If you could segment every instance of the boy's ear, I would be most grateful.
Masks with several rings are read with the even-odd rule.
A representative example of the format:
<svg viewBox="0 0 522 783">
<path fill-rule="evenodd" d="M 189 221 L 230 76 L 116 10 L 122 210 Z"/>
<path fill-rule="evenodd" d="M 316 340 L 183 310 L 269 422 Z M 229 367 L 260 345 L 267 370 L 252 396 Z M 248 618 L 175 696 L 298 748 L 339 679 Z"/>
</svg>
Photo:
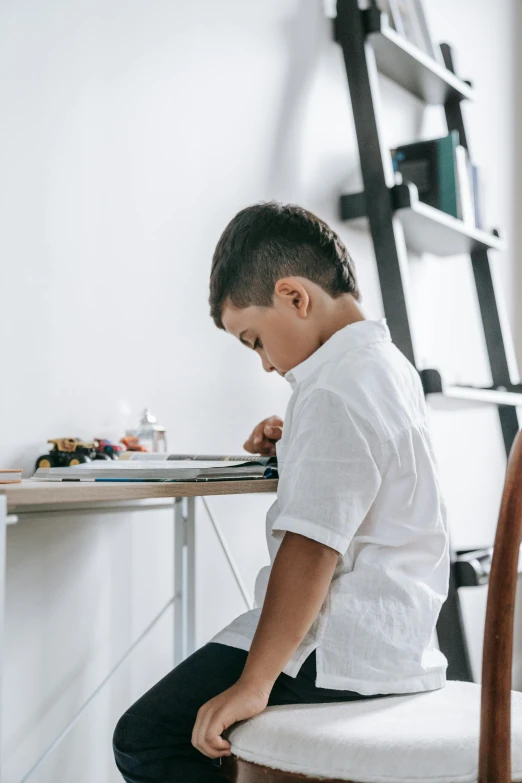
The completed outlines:
<svg viewBox="0 0 522 783">
<path fill-rule="evenodd" d="M 292 308 L 300 318 L 307 318 L 310 307 L 310 297 L 305 287 L 297 279 L 288 277 L 278 280 L 274 289 L 274 298 L 278 299 L 282 305 Z"/>
</svg>

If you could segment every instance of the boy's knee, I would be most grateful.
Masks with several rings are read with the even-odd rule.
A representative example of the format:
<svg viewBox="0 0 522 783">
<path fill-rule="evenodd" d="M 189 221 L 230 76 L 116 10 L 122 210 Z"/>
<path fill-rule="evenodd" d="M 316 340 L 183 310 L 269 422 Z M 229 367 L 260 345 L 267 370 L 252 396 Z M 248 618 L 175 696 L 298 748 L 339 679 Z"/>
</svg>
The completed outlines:
<svg viewBox="0 0 522 783">
<path fill-rule="evenodd" d="M 136 773 L 139 760 L 145 747 L 150 744 L 148 740 L 151 734 L 149 722 L 141 716 L 134 714 L 129 709 L 119 720 L 113 733 L 113 749 L 116 762 L 118 768 L 123 775 Z"/>
</svg>

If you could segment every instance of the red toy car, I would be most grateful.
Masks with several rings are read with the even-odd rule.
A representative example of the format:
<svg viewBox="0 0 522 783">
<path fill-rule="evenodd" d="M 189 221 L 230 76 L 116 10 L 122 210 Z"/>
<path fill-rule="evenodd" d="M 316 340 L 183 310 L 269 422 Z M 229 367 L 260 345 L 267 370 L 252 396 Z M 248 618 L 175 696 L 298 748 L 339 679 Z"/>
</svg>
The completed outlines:
<svg viewBox="0 0 522 783">
<path fill-rule="evenodd" d="M 101 438 L 95 438 L 95 444 L 96 454 L 95 459 L 101 460 L 106 459 L 118 459 L 120 454 L 125 450 L 123 446 L 114 443 L 109 440 Z"/>
<path fill-rule="evenodd" d="M 123 443 L 127 450 L 130 451 L 142 452 L 146 452 L 149 450 L 143 446 L 139 442 L 139 438 L 132 436 L 126 436 L 121 439 L 121 443 Z"/>
</svg>

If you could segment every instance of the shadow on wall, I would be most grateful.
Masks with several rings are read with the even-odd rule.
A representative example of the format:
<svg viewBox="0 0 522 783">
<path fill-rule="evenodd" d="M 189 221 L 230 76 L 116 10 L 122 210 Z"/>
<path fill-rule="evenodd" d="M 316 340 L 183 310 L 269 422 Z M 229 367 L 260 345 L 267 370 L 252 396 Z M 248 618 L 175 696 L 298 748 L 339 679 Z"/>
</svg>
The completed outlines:
<svg viewBox="0 0 522 783">
<path fill-rule="evenodd" d="M 271 156 L 268 161 L 265 192 L 282 200 L 298 201 L 332 222 L 338 220 L 338 197 L 344 192 L 358 191 L 363 188 L 349 93 L 341 49 L 334 42 L 333 19 L 325 13 L 324 4 L 318 0 L 303 0 L 297 4 L 297 11 L 280 25 L 281 50 L 285 52 L 286 62 L 283 67 L 281 96 L 277 108 L 277 119 L 271 141 Z"/>
<path fill-rule="evenodd" d="M 322 52 L 331 42 L 331 20 L 326 17 L 321 0 L 302 0 L 298 4 L 296 14 L 288 19 L 282 27 L 283 49 L 288 55 L 285 77 L 285 85 L 282 93 L 281 108 L 277 125 L 274 131 L 272 160 L 268 170 L 267 183 L 268 192 L 283 193 L 287 183 L 299 181 L 299 149 L 295 142 L 298 137 L 297 130 L 304 108 L 304 99 L 313 79 Z"/>
</svg>

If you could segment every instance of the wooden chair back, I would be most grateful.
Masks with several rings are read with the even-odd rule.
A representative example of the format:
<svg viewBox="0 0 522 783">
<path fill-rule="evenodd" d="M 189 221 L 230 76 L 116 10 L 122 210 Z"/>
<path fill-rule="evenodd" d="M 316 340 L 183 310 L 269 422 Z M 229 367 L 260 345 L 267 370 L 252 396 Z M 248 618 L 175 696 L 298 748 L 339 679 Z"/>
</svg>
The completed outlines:
<svg viewBox="0 0 522 783">
<path fill-rule="evenodd" d="M 522 434 L 519 430 L 513 444 L 509 458 L 496 533 L 489 585 L 483 649 L 481 712 L 479 766 L 479 783 L 511 783 L 511 699 L 514 617 L 520 547 L 522 536 Z"/>
</svg>

